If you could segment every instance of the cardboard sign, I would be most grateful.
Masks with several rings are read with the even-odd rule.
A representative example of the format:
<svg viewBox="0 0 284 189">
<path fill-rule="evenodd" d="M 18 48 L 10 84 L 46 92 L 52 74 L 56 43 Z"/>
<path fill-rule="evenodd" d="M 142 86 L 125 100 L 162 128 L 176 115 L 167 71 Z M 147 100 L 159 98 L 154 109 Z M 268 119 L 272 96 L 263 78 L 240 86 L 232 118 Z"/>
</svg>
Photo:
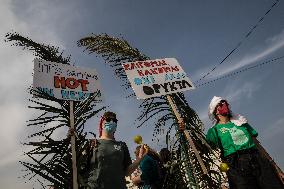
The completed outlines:
<svg viewBox="0 0 284 189">
<path fill-rule="evenodd" d="M 93 69 L 86 69 L 58 63 L 52 62 L 47 61 L 39 59 L 34 59 L 34 66 L 33 87 L 46 93 L 49 95 L 59 99 L 66 100 L 81 101 L 88 97 L 93 93 L 101 89 L 99 82 L 97 71 Z M 102 100 L 102 96 L 100 96 L 98 100 Z"/>
<path fill-rule="evenodd" d="M 166 58 L 162 59 L 150 60 L 143 61 L 131 62 L 122 64 L 125 71 L 133 89 L 138 99 L 143 99 L 180 92 L 188 90 L 195 88 L 190 80 L 186 75 L 186 74 L 175 58 Z"/>
</svg>

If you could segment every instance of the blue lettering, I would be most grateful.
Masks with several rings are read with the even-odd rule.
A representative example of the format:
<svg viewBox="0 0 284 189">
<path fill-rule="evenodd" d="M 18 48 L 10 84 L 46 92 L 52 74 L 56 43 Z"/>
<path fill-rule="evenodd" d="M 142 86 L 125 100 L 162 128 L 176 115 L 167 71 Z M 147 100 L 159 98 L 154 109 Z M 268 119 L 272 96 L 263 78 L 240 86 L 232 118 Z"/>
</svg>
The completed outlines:
<svg viewBox="0 0 284 189">
<path fill-rule="evenodd" d="M 76 96 L 76 92 L 74 91 L 70 91 L 69 94 L 70 94 L 70 98 L 73 100 L 78 100 Z"/>
<path fill-rule="evenodd" d="M 62 90 L 61 89 L 61 94 L 63 99 L 70 99 L 69 92 L 70 91 Z"/>
<path fill-rule="evenodd" d="M 78 98 L 79 100 L 83 100 L 85 97 L 85 93 L 81 92 L 78 92 Z"/>
<path fill-rule="evenodd" d="M 174 74 L 166 74 L 165 77 L 165 81 L 174 79 Z"/>
<path fill-rule="evenodd" d="M 84 99 L 89 97 L 92 94 L 90 93 L 85 93 L 80 91 L 80 92 L 73 91 L 61 90 L 61 94 L 63 99 L 68 100 L 73 100 L 77 101 L 80 100 L 84 100 Z"/>
<path fill-rule="evenodd" d="M 151 82 L 148 77 L 142 77 L 142 79 L 145 85 L 146 84 L 151 84 Z"/>
<path fill-rule="evenodd" d="M 166 74 L 165 77 L 165 81 L 177 79 L 180 79 L 185 78 L 186 74 L 184 73 L 179 73 L 175 74 L 173 73 L 169 73 L 171 74 Z"/>
<path fill-rule="evenodd" d="M 38 87 L 37 89 L 49 95 L 50 96 L 54 97 L 53 89 L 45 88 Z"/>
<path fill-rule="evenodd" d="M 140 78 L 136 78 L 135 77 L 134 82 L 136 85 L 141 85 L 142 84 L 142 80 Z"/>
<path fill-rule="evenodd" d="M 136 78 L 135 77 L 134 82 L 136 85 L 147 84 L 155 83 L 155 80 L 153 76 L 146 76 L 148 77 Z"/>
</svg>

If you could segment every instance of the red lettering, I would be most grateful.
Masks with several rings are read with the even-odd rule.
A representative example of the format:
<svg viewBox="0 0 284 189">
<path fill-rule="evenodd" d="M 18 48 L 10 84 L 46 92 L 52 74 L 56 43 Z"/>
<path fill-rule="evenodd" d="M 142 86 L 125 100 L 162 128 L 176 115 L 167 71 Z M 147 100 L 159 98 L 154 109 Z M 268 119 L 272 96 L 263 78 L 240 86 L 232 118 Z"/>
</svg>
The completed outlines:
<svg viewBox="0 0 284 189">
<path fill-rule="evenodd" d="M 67 78 L 65 82 L 66 86 L 71 89 L 76 89 L 79 85 L 80 83 L 74 78 Z"/>
<path fill-rule="evenodd" d="M 57 88 L 61 88 L 65 89 L 66 88 L 65 81 L 65 77 L 58 78 L 60 77 L 58 76 L 54 76 L 54 87 Z"/>
<path fill-rule="evenodd" d="M 88 80 L 78 79 L 80 80 L 78 80 L 74 78 L 69 78 L 65 79 L 65 77 L 54 76 L 54 86 L 55 88 L 59 88 L 66 89 L 66 87 L 70 88 L 71 89 L 76 89 L 81 83 L 82 91 L 88 91 L 87 86 L 89 84 Z"/>
<path fill-rule="evenodd" d="M 169 67 L 163 67 L 163 68 L 166 73 L 170 71 L 172 69 Z"/>
<path fill-rule="evenodd" d="M 160 61 L 162 61 L 162 65 L 167 65 L 167 64 L 164 59 L 162 60 Z"/>
<path fill-rule="evenodd" d="M 130 70 L 137 68 L 135 67 L 135 63 L 131 63 L 131 69 Z"/>
<path fill-rule="evenodd" d="M 159 73 L 163 73 L 164 71 L 163 67 L 159 67 L 158 70 Z"/>
<path fill-rule="evenodd" d="M 178 66 L 174 66 L 176 67 L 171 67 L 173 73 L 174 70 L 175 71 L 179 71 L 179 70 Z"/>
<path fill-rule="evenodd" d="M 142 67 L 143 69 L 143 62 L 139 62 L 137 63 L 141 69 Z"/>
<path fill-rule="evenodd" d="M 157 68 L 153 68 L 155 69 L 150 69 L 153 75 L 154 74 L 159 74 L 156 72 Z"/>
<path fill-rule="evenodd" d="M 152 65 L 148 62 L 144 62 L 144 64 L 146 67 L 150 67 Z"/>
<path fill-rule="evenodd" d="M 123 64 L 123 66 L 125 70 L 129 70 L 129 64 Z"/>
<path fill-rule="evenodd" d="M 140 76 L 144 76 L 143 71 L 141 70 L 137 70 L 137 71 Z"/>
<path fill-rule="evenodd" d="M 82 91 L 88 91 L 87 86 L 87 84 L 89 84 L 88 80 L 87 80 L 79 79 L 81 80 L 77 80 L 81 83 Z"/>
<path fill-rule="evenodd" d="M 158 66 L 156 61 L 152 61 L 150 62 L 152 66 L 153 67 Z"/>
<path fill-rule="evenodd" d="M 149 70 L 145 70 L 145 73 L 143 73 L 147 76 L 148 75 L 152 75 L 152 74 Z"/>
</svg>

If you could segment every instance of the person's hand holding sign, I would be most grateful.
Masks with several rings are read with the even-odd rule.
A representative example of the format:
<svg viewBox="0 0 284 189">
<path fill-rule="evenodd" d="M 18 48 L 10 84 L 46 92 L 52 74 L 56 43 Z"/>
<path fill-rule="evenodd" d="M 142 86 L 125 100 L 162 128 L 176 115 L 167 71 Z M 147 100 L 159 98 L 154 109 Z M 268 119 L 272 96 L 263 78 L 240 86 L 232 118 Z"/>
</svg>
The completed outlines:
<svg viewBox="0 0 284 189">
<path fill-rule="evenodd" d="M 183 119 L 179 122 L 179 126 L 178 130 L 181 132 L 183 132 L 185 129 L 185 123 Z"/>
</svg>

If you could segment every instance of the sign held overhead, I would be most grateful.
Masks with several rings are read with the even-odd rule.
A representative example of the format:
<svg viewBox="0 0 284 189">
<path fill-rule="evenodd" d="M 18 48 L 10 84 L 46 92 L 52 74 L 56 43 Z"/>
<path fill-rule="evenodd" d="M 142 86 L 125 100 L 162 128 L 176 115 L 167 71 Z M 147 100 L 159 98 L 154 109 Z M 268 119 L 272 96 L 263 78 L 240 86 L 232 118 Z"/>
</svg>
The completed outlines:
<svg viewBox="0 0 284 189">
<path fill-rule="evenodd" d="M 163 59 L 149 60 L 124 63 L 122 65 L 125 71 L 133 89 L 138 99 L 143 99 L 175 93 L 193 89 L 195 88 L 190 80 L 186 75 L 186 74 L 175 58 L 165 58 Z"/>
<path fill-rule="evenodd" d="M 95 69 L 91 69 L 79 68 L 74 66 L 52 62 L 39 59 L 34 59 L 34 67 L 33 88 L 43 91 L 49 95 L 59 99 L 66 100 L 81 101 L 88 97 L 95 92 L 101 89 L 99 82 L 98 75 Z M 102 100 L 101 98 L 97 100 Z M 102 96 L 99 97 L 102 98 Z"/>
</svg>

